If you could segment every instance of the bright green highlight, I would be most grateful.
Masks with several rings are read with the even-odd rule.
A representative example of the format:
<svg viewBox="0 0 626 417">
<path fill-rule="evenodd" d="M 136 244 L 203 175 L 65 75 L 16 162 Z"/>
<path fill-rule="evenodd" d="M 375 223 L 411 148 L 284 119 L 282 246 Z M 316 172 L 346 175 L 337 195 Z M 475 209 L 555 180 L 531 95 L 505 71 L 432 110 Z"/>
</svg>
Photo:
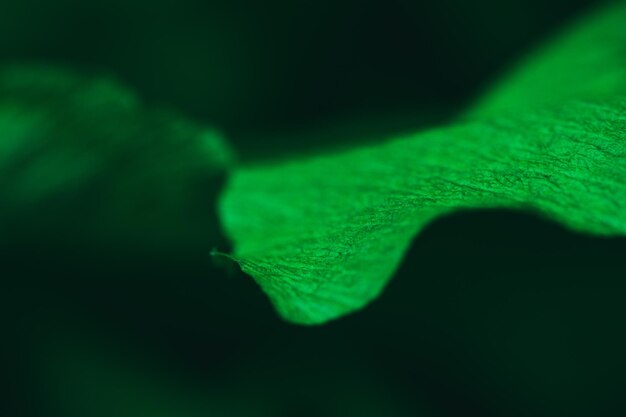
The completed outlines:
<svg viewBox="0 0 626 417">
<path fill-rule="evenodd" d="M 626 110 L 625 48 L 626 7 L 620 5 L 585 24 L 552 47 L 544 57 L 523 69 L 490 97 L 465 122 L 354 151 L 238 170 L 233 176 L 222 198 L 220 209 L 225 229 L 236 245 L 233 259 L 262 286 L 283 318 L 303 324 L 321 323 L 361 308 L 378 295 L 393 274 L 413 238 L 431 219 L 454 210 L 474 208 L 509 208 L 535 211 L 580 231 L 604 235 L 626 234 Z M 598 38 L 613 44 L 597 48 Z M 560 85 L 559 75 L 570 81 Z"/>
<path fill-rule="evenodd" d="M 204 241 L 211 231 L 199 224 L 207 212 L 198 213 L 198 195 L 206 195 L 210 184 L 230 163 L 230 152 L 217 133 L 164 110 L 147 108 L 131 93 L 109 78 L 80 74 L 55 68 L 35 67 L 18 67 L 0 70 L 0 198 L 3 202 L 1 230 L 14 229 L 12 233 L 25 234 L 30 230 L 39 238 L 62 239 L 71 234 L 85 242 L 101 242 L 178 247 L 190 244 L 194 239 Z M 203 211 L 211 202 L 207 196 Z"/>
</svg>

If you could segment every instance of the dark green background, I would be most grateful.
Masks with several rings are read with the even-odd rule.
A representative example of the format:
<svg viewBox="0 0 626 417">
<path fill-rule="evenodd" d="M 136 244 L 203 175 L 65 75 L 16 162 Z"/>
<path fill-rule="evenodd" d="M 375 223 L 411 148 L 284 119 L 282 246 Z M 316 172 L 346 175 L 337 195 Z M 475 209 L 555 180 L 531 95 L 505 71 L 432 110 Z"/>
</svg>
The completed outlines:
<svg viewBox="0 0 626 417">
<path fill-rule="evenodd" d="M 187 256 L 54 246 L 33 242 L 3 242 L 2 346 L 8 415 L 49 416 L 390 416 L 611 416 L 625 414 L 626 340 L 623 335 L 626 258 L 626 239 L 589 239 L 528 215 L 504 212 L 463 213 L 437 221 L 416 239 L 401 269 L 381 298 L 363 311 L 321 327 L 299 327 L 281 321 L 252 280 L 243 274 L 214 266 L 208 254 L 213 244 L 226 251 L 229 245 L 223 238 L 207 238 L 206 246 Z M 379 139 L 450 120 L 514 62 L 572 18 L 593 8 L 593 1 L 300 1 L 74 1 L 5 0 L 0 5 L 0 61 L 53 63 L 114 75 L 150 103 L 169 107 L 221 129 L 244 162 Z"/>
</svg>

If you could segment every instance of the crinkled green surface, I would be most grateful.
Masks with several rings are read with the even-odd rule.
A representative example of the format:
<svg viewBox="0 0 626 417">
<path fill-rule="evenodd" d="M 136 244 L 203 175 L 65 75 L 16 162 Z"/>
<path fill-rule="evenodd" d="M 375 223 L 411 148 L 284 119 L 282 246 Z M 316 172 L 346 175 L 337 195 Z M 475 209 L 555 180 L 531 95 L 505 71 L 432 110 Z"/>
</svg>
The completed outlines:
<svg viewBox="0 0 626 417">
<path fill-rule="evenodd" d="M 58 240 L 71 236 L 84 242 L 106 241 L 121 245 L 134 243 L 174 248 L 187 245 L 194 240 L 207 241 L 204 236 L 211 233 L 204 219 L 211 202 L 209 196 L 202 205 L 197 196 L 207 195 L 209 186 L 230 162 L 230 152 L 217 133 L 169 112 L 145 107 L 134 95 L 108 78 L 75 73 L 57 68 L 35 67 L 14 67 L 0 70 L 0 194 L 3 236 L 12 233 L 14 239 L 32 232 L 38 239 L 47 238 Z"/>
<path fill-rule="evenodd" d="M 261 285 L 283 318 L 303 324 L 321 323 L 359 309 L 378 296 L 398 266 L 413 237 L 432 219 L 454 210 L 499 207 L 534 211 L 582 232 L 604 235 L 626 235 L 626 60 L 625 47 L 626 7 L 622 3 L 583 23 L 522 68 L 459 123 L 353 151 L 236 170 L 221 199 L 220 212 L 225 229 L 235 244 L 234 260 Z"/>
</svg>

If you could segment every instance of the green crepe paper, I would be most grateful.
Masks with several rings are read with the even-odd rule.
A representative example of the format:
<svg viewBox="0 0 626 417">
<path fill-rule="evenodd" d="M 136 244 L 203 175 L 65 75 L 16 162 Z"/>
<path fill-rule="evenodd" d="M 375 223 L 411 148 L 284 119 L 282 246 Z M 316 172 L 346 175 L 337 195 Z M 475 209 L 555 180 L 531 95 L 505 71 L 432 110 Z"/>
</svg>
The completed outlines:
<svg viewBox="0 0 626 417">
<path fill-rule="evenodd" d="M 626 6 L 622 3 L 585 22 L 546 51 L 541 59 L 534 59 L 457 124 L 401 138 L 378 145 L 346 152 L 242 169 L 234 172 L 220 201 L 220 214 L 227 233 L 234 242 L 235 252 L 231 257 L 259 283 L 283 318 L 302 324 L 319 324 L 359 309 L 378 296 L 398 266 L 412 239 L 430 220 L 454 210 L 476 208 L 508 208 L 534 211 L 582 232 L 603 235 L 626 235 L 626 53 Z"/>
<path fill-rule="evenodd" d="M 199 199 L 197 195 L 208 195 L 208 189 L 228 164 L 232 156 L 217 133 L 164 110 L 147 108 L 132 94 L 112 80 L 104 77 L 81 74 L 56 68 L 36 67 L 11 67 L 0 71 L 0 227 L 3 241 L 46 239 L 54 241 L 71 240 L 86 243 L 116 244 L 168 248 L 184 247 L 199 241 L 206 242 L 212 226 L 204 224 L 207 210 L 212 206 L 209 197 Z"/>
</svg>

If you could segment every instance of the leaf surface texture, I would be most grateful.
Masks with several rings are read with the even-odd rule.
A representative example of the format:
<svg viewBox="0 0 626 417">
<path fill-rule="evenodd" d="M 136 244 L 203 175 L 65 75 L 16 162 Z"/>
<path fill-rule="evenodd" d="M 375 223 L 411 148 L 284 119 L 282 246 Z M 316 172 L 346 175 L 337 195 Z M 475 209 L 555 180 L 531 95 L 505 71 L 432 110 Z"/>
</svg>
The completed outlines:
<svg viewBox="0 0 626 417">
<path fill-rule="evenodd" d="M 604 235 L 626 235 L 626 61 L 625 46 L 626 8 L 622 2 L 585 21 L 529 61 L 455 124 L 349 151 L 239 169 L 233 174 L 220 202 L 221 219 L 235 247 L 232 258 L 261 285 L 283 318 L 302 324 L 322 323 L 359 309 L 378 296 L 399 265 L 412 239 L 434 218 L 458 209 L 507 208 L 534 211 L 582 232 Z"/>
</svg>

